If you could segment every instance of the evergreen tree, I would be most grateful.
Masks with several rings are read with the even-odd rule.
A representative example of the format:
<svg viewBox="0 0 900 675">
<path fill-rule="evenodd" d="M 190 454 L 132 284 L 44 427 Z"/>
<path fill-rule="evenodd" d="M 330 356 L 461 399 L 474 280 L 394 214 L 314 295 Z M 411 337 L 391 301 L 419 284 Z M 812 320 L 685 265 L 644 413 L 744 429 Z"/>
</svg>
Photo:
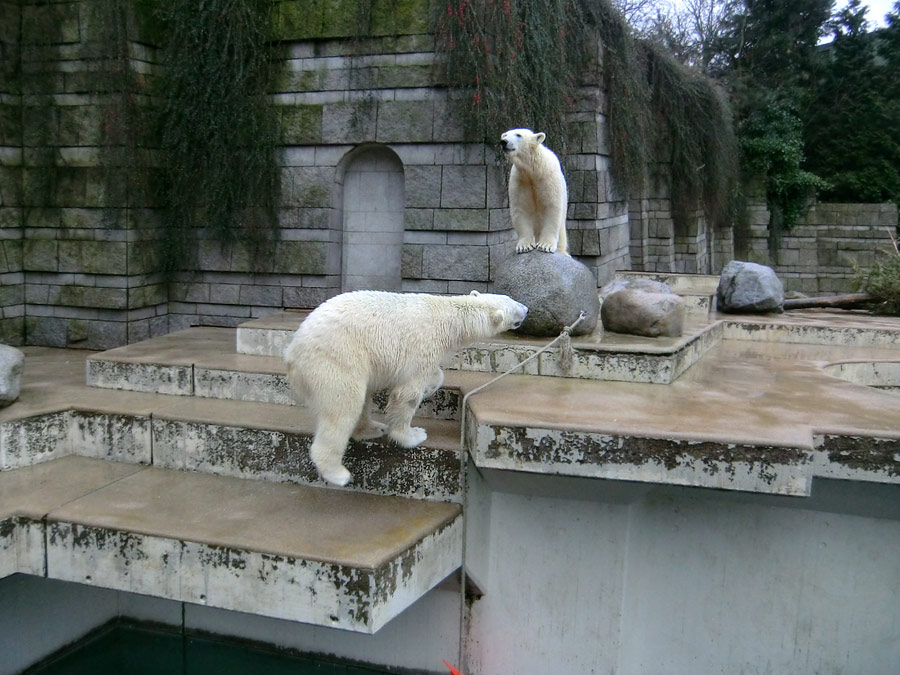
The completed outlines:
<svg viewBox="0 0 900 675">
<path fill-rule="evenodd" d="M 737 128 L 745 185 L 762 178 L 770 213 L 770 248 L 777 248 L 780 232 L 791 227 L 801 215 L 808 200 L 825 183 L 814 174 L 803 169 L 804 159 L 802 129 L 803 114 L 809 102 L 809 83 L 814 80 L 816 47 L 831 12 L 832 0 L 744 0 L 742 6 L 736 8 L 726 22 L 719 48 L 726 66 L 737 118 Z"/>
<path fill-rule="evenodd" d="M 831 23 L 833 41 L 822 53 L 823 71 L 814 95 L 804 135 L 807 149 L 808 167 L 831 183 L 821 196 L 828 201 L 883 202 L 900 198 L 900 123 L 896 79 L 896 66 L 888 67 L 890 41 L 882 38 L 884 31 L 869 32 L 865 9 L 859 0 L 851 0 L 847 7 L 837 14 Z M 896 24 L 891 30 L 898 32 Z"/>
</svg>

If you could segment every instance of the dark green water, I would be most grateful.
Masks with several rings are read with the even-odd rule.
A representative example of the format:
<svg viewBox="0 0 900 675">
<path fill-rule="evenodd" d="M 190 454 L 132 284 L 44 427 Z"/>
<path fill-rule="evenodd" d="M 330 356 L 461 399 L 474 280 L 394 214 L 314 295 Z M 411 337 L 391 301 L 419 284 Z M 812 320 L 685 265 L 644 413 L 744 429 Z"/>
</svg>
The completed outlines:
<svg viewBox="0 0 900 675">
<path fill-rule="evenodd" d="M 87 641 L 61 656 L 27 670 L 28 675 L 261 675 L 370 675 L 386 672 L 369 668 L 328 663 L 237 644 L 129 626 L 116 626 Z"/>
</svg>

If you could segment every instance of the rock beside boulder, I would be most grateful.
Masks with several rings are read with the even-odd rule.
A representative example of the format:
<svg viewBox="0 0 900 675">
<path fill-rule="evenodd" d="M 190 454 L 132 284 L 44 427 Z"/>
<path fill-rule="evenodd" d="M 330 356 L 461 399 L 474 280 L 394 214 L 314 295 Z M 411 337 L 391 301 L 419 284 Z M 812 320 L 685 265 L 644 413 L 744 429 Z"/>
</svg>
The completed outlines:
<svg viewBox="0 0 900 675">
<path fill-rule="evenodd" d="M 762 313 L 783 311 L 784 297 L 784 287 L 772 268 L 751 262 L 730 261 L 722 271 L 717 289 L 717 306 L 719 311 L 734 313 Z"/>
<path fill-rule="evenodd" d="M 617 291 L 626 289 L 665 294 L 670 294 L 674 292 L 665 283 L 649 279 L 629 279 L 617 278 L 602 287 L 600 291 L 600 297 L 605 298 Z"/>
<path fill-rule="evenodd" d="M 680 337 L 683 333 L 685 306 L 683 298 L 667 289 L 667 292 L 654 292 L 627 287 L 611 293 L 604 299 L 601 310 L 602 323 L 605 330 L 614 332 L 651 337 Z"/>
<path fill-rule="evenodd" d="M 24 354 L 16 348 L 5 345 L 0 345 L 0 407 L 8 406 L 18 398 L 20 391 L 21 376 L 24 363 Z"/>
<path fill-rule="evenodd" d="M 519 334 L 540 337 L 556 337 L 564 327 L 573 323 L 583 310 L 586 318 L 573 330 L 572 335 L 588 334 L 596 328 L 600 306 L 596 281 L 591 271 L 583 264 L 566 255 L 533 250 L 525 253 L 510 255 L 501 260 L 494 274 L 493 292 L 507 295 L 529 307 L 529 312 L 521 327 L 514 332 Z"/>
</svg>

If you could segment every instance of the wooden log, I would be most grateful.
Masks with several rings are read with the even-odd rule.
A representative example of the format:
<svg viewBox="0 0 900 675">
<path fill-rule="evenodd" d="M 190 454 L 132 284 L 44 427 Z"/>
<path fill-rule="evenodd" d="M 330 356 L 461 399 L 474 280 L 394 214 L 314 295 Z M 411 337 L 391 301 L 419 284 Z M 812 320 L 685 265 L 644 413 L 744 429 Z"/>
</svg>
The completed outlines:
<svg viewBox="0 0 900 675">
<path fill-rule="evenodd" d="M 784 299 L 783 310 L 815 308 L 850 308 L 859 306 L 872 299 L 868 293 L 854 293 L 838 295 L 816 297 Z"/>
</svg>

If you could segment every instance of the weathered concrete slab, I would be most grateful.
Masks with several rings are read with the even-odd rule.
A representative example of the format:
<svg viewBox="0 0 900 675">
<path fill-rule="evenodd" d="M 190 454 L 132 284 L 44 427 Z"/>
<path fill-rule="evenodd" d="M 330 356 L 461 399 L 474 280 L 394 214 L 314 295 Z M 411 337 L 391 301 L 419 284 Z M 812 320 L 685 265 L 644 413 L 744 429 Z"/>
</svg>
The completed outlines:
<svg viewBox="0 0 900 675">
<path fill-rule="evenodd" d="M 0 422 L 0 471 L 27 466 L 71 455 L 109 459 L 123 462 L 149 464 L 151 460 L 152 442 L 149 416 L 104 413 L 85 410 L 66 410 L 26 418 Z"/>
<path fill-rule="evenodd" d="M 165 468 L 184 469 L 226 476 L 321 486 L 325 486 L 309 458 L 312 429 L 306 432 L 286 430 L 251 428 L 190 420 L 153 419 L 154 465 Z M 346 488 L 354 491 L 440 501 L 461 501 L 459 436 L 457 425 L 450 423 L 428 424 L 429 439 L 424 446 L 409 449 L 401 448 L 385 439 L 350 442 L 344 462 L 353 475 L 353 482 Z"/>
<path fill-rule="evenodd" d="M 281 357 L 292 336 L 309 312 L 286 311 L 282 312 L 241 324 L 237 327 L 236 344 L 236 351 L 241 354 Z"/>
<path fill-rule="evenodd" d="M 730 316 L 726 323 L 724 337 L 733 340 L 747 340 L 796 344 L 833 345 L 851 347 L 869 347 L 900 348 L 900 317 L 877 317 L 863 312 L 815 310 L 798 311 L 794 310 L 781 315 L 774 315 L 763 318 L 750 316 L 744 317 Z"/>
<path fill-rule="evenodd" d="M 848 358 L 847 347 L 726 341 L 712 349 L 697 365 L 668 387 L 618 382 L 597 383 L 557 378 L 506 378 L 468 400 L 466 443 L 478 466 L 492 469 L 807 496 L 813 476 L 899 484 L 900 419 L 896 393 L 843 381 L 826 373 L 830 363 Z M 856 354 L 878 362 L 899 356 L 894 349 L 856 348 Z"/>
<path fill-rule="evenodd" d="M 460 507 L 454 505 L 213 476 L 204 474 L 147 468 L 47 511 L 47 577 L 367 633 L 374 632 L 461 565 L 461 532 Z"/>
<path fill-rule="evenodd" d="M 612 381 L 649 382 L 668 385 L 721 339 L 721 326 L 697 318 L 686 328 L 683 336 L 676 338 L 649 338 L 603 332 L 602 326 L 589 335 L 573 337 L 574 365 L 568 370 L 560 366 L 558 349 L 547 350 L 539 359 L 528 363 L 516 373 Z M 467 347 L 445 358 L 441 365 L 444 369 L 485 373 L 503 372 L 527 359 L 551 340 L 516 336 L 508 333 Z M 238 326 L 238 349 L 255 354 L 265 354 L 270 349 L 282 350 L 302 319 L 302 314 L 286 312 Z"/>
<path fill-rule="evenodd" d="M 810 449 L 751 445 L 742 443 L 646 438 L 549 429 L 478 425 L 466 439 L 479 467 L 572 476 L 801 496 L 809 495 L 812 476 L 808 468 L 812 459 Z"/>
<path fill-rule="evenodd" d="M 13 471 L 0 472 L 0 578 L 16 573 L 46 576 L 45 560 L 46 554 L 44 516 L 51 510 L 142 469 L 140 466 L 73 457 L 69 457 Z"/>
<path fill-rule="evenodd" d="M 897 361 L 850 361 L 828 365 L 823 369 L 826 373 L 853 383 L 877 388 L 886 391 L 900 393 L 900 356 Z"/>
<path fill-rule="evenodd" d="M 87 384 L 95 387 L 120 390 L 290 405 L 304 405 L 293 395 L 285 375 L 285 367 L 280 357 L 246 355 L 234 353 L 234 330 L 220 328 L 192 328 L 162 337 L 92 355 L 87 360 Z M 416 416 L 437 419 L 458 419 L 459 387 L 450 377 L 444 386 L 420 405 Z M 383 411 L 387 396 L 383 393 L 374 399 L 378 409 Z"/>
</svg>

